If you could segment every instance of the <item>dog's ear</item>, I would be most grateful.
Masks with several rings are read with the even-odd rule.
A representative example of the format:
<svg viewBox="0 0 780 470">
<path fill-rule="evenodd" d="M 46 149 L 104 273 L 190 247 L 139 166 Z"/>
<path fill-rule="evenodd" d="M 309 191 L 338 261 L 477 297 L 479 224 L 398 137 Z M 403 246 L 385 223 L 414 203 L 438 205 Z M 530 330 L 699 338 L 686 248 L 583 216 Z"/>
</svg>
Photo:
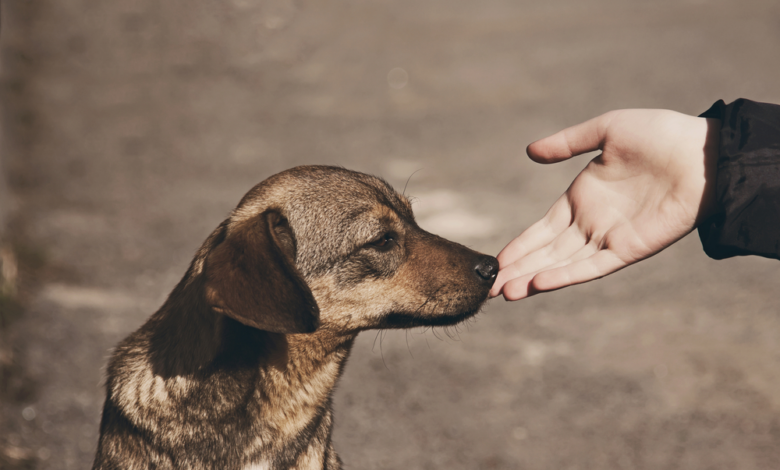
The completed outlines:
<svg viewBox="0 0 780 470">
<path fill-rule="evenodd" d="M 223 240 L 211 250 L 206 259 L 206 299 L 214 309 L 246 325 L 263 330 L 287 334 L 315 332 L 319 324 L 319 309 L 311 291 L 295 265 L 296 245 L 292 231 L 286 219 L 278 211 L 268 210 L 234 227 L 225 235 Z"/>
</svg>

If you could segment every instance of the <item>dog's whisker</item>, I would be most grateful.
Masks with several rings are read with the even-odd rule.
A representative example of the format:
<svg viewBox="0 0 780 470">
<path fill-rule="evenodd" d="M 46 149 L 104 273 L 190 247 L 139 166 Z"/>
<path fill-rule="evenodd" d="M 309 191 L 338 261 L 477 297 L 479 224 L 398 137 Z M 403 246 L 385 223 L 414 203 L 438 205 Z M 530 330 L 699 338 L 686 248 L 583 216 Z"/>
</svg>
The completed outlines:
<svg viewBox="0 0 780 470">
<path fill-rule="evenodd" d="M 430 350 L 431 350 L 427 335 L 425 334 L 428 330 L 428 328 L 424 328 L 422 333 L 424 338 L 425 338 L 426 344 L 430 352 Z"/>
<path fill-rule="evenodd" d="M 380 330 L 380 353 L 382 360 L 383 364 L 388 371 L 390 370 L 385 361 L 385 359 L 383 353 L 383 347 L 382 347 L 385 330 Z"/>
<path fill-rule="evenodd" d="M 438 335 L 435 327 L 433 327 L 432 330 L 431 329 L 433 335 L 440 341 L 444 340 L 440 337 Z"/>
<path fill-rule="evenodd" d="M 408 178 L 401 194 L 405 196 L 405 192 L 409 183 L 411 179 L 415 174 L 423 169 L 424 168 L 420 168 L 416 170 L 415 170 Z"/>
</svg>

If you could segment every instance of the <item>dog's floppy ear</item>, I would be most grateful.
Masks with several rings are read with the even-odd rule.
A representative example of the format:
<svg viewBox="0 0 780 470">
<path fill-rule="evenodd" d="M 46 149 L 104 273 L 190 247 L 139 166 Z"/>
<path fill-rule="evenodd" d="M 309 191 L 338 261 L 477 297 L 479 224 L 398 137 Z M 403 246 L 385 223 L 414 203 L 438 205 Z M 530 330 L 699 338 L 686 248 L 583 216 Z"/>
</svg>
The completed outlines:
<svg viewBox="0 0 780 470">
<path fill-rule="evenodd" d="M 206 299 L 214 309 L 246 325 L 268 331 L 287 334 L 315 332 L 319 324 L 319 309 L 311 291 L 295 265 L 296 246 L 294 236 L 286 219 L 276 210 L 268 210 L 228 230 L 222 241 L 213 248 L 206 258 Z"/>
</svg>

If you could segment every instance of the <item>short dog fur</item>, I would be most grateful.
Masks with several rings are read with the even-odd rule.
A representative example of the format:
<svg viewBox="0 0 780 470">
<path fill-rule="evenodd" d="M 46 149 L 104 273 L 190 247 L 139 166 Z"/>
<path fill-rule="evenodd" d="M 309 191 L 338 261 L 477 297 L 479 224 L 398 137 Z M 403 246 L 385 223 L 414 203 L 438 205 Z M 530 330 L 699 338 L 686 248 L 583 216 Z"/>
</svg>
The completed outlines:
<svg viewBox="0 0 780 470">
<path fill-rule="evenodd" d="M 242 470 L 299 469 L 339 469 L 342 465 L 331 444 L 332 415 L 331 396 L 357 334 L 362 330 L 453 325 L 475 314 L 485 301 L 498 269 L 497 260 L 421 230 L 416 224 L 409 201 L 379 178 L 335 167 L 311 166 L 294 168 L 269 178 L 249 191 L 229 217 L 205 240 L 184 276 L 161 307 L 147 322 L 118 345 L 108 366 L 107 393 L 100 429 L 100 438 L 93 470 L 197 469 Z"/>
</svg>

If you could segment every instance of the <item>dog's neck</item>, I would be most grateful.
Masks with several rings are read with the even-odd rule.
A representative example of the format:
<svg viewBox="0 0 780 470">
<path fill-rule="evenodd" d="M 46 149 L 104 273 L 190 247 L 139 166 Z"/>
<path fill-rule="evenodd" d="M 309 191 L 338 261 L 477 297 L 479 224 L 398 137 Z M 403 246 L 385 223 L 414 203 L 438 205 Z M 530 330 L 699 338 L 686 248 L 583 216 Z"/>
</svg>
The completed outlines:
<svg viewBox="0 0 780 470">
<path fill-rule="evenodd" d="M 142 329 L 146 330 L 151 363 L 154 373 L 164 378 L 174 377 L 203 376 L 215 371 L 231 370 L 253 378 L 260 395 L 282 407 L 293 397 L 300 395 L 300 390 L 305 389 L 314 406 L 328 400 L 341 373 L 357 333 L 345 335 L 335 332 L 325 326 L 310 334 L 287 335 L 258 330 L 218 313 L 205 302 L 200 283 L 196 278 L 188 283 L 183 282 L 176 287 L 167 301 Z M 289 402 L 289 406 L 299 408 L 302 404 Z"/>
</svg>

